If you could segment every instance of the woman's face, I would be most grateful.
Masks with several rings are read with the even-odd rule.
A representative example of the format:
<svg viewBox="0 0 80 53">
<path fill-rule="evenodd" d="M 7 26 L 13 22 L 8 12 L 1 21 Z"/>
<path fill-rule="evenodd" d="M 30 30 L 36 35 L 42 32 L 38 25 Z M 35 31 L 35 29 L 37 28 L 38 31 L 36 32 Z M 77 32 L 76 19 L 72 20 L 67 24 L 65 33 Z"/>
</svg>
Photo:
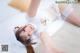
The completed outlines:
<svg viewBox="0 0 80 53">
<path fill-rule="evenodd" d="M 26 34 L 27 32 L 29 35 L 33 35 L 32 34 L 34 31 L 34 27 L 33 26 L 29 24 L 30 25 L 26 25 L 28 26 L 24 29 Z"/>
<path fill-rule="evenodd" d="M 34 31 L 34 27 L 33 26 L 29 24 L 29 26 L 28 24 L 20 34 L 20 36 L 24 42 L 29 39 L 30 39 L 30 38 Z"/>
</svg>

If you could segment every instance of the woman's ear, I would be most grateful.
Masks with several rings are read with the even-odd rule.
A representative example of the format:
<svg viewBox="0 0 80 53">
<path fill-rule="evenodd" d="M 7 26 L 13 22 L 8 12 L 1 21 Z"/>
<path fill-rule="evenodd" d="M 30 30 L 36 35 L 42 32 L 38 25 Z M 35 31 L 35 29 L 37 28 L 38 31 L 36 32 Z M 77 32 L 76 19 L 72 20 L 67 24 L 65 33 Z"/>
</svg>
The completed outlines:
<svg viewBox="0 0 80 53">
<path fill-rule="evenodd" d="M 31 0 L 12 0 L 9 4 L 10 6 L 23 12 L 26 12 L 28 9 L 30 5 Z"/>
</svg>

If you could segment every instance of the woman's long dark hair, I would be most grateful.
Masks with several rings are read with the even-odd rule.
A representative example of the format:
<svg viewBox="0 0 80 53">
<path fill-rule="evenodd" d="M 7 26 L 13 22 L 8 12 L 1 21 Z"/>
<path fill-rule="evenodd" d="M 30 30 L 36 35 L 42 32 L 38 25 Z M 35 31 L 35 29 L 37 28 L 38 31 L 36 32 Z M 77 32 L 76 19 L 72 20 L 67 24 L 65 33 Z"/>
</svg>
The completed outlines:
<svg viewBox="0 0 80 53">
<path fill-rule="evenodd" d="M 27 52 L 28 53 L 35 53 L 34 48 L 33 49 L 32 45 L 28 45 L 30 46 L 26 46 Z"/>
</svg>

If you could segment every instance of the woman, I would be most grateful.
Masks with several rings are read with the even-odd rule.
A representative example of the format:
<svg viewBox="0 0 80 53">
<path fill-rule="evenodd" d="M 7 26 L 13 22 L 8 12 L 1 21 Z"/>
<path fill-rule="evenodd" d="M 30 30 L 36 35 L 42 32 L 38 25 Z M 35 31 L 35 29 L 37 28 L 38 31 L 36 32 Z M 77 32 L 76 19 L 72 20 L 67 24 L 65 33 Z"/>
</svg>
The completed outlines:
<svg viewBox="0 0 80 53">
<path fill-rule="evenodd" d="M 55 10 L 57 11 L 57 13 L 60 13 L 58 17 L 61 16 L 60 18 L 63 17 L 63 19 L 65 19 L 67 21 L 77 26 L 80 26 L 80 19 L 78 15 L 76 15 L 77 13 L 75 13 L 74 9 L 69 5 L 67 4 L 64 5 L 64 4 L 57 5 L 54 3 L 54 5 L 51 5 L 54 6 L 54 7 L 52 7 L 52 10 L 55 12 Z M 48 51 L 48 53 L 63 53 L 62 52 L 54 48 L 52 41 L 53 42 L 52 40 L 51 37 L 48 36 L 48 33 L 44 31 L 42 31 L 40 32 L 41 43 L 42 43 L 43 47 L 45 49 L 44 51 Z M 28 17 L 33 20 L 33 18 L 35 18 L 38 9 L 38 10 L 41 0 L 33 0 L 31 1 L 31 4 L 28 10 L 27 15 L 28 15 Z M 54 10 L 54 7 L 57 8 Z M 49 2 L 50 0 L 48 0 Z M 45 2 L 42 2 L 45 3 Z M 66 7 L 68 7 L 66 8 Z M 67 9 L 65 10 L 65 9 Z M 25 39 L 23 38 L 23 39 Z M 43 1 L 43 0 L 42 0 Z M 45 0 L 44 0 L 45 1 Z M 47 0 L 46 0 L 47 1 Z M 50 6 L 51 7 L 51 6 Z M 45 7 L 44 7 L 45 8 Z M 58 8 L 59 7 L 59 8 Z M 56 9 L 57 9 L 57 10 Z M 53 14 L 54 15 L 54 14 Z M 24 42 L 25 42 L 25 41 Z M 45 48 L 46 48 L 46 49 Z"/>
</svg>

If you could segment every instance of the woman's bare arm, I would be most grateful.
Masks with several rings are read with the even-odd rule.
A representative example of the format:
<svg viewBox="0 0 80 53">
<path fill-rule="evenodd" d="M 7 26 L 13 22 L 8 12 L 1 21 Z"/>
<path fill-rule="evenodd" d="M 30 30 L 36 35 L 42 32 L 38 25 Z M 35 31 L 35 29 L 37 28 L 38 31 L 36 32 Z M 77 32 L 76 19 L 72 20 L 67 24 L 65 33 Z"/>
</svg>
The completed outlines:
<svg viewBox="0 0 80 53">
<path fill-rule="evenodd" d="M 27 14 L 31 17 L 34 17 L 36 15 L 39 5 L 41 0 L 31 0 L 31 3 L 27 13 L 29 13 Z"/>
<path fill-rule="evenodd" d="M 80 17 L 77 12 L 73 9 L 73 10 L 67 18 L 66 21 L 70 22 L 72 24 L 80 27 Z M 59 4 L 59 6 L 61 14 L 62 14 L 64 9 L 66 8 L 68 4 Z"/>
</svg>

